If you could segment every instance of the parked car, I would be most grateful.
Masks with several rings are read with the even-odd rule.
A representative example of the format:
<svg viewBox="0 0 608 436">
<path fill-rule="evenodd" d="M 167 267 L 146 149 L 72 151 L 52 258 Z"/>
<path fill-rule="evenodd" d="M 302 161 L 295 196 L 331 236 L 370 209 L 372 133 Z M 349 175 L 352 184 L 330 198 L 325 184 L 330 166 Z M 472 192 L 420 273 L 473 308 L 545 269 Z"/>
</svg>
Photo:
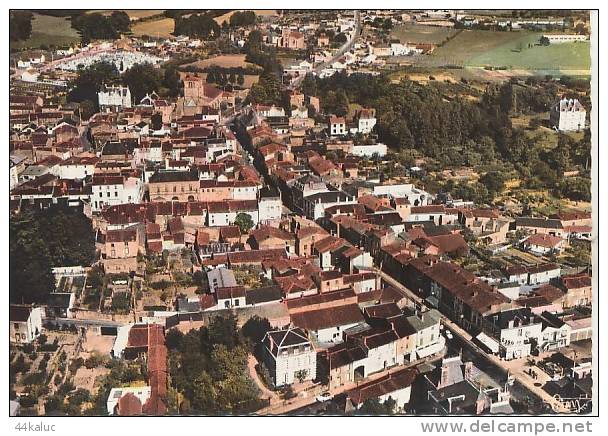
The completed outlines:
<svg viewBox="0 0 608 436">
<path fill-rule="evenodd" d="M 451 331 L 449 329 L 445 329 L 445 334 L 447 338 L 447 339 L 451 340 L 453 339 L 453 335 Z"/>
<path fill-rule="evenodd" d="M 331 392 L 327 391 L 322 393 L 315 398 L 317 402 L 325 402 L 330 400 L 334 397 L 329 393 Z"/>
</svg>

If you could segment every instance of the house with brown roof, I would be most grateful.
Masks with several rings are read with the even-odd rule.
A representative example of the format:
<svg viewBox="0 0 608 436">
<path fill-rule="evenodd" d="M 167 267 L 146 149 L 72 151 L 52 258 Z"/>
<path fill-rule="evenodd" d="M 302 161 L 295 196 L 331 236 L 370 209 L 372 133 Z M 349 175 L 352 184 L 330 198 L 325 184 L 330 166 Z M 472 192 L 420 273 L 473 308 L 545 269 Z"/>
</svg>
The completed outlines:
<svg viewBox="0 0 608 436">
<path fill-rule="evenodd" d="M 296 253 L 300 256 L 311 256 L 313 252 L 313 247 L 316 241 L 322 239 L 328 235 L 327 231 L 326 231 L 319 226 L 315 224 L 313 225 L 302 227 L 297 230 L 296 237 L 296 244 L 295 248 Z"/>
<path fill-rule="evenodd" d="M 199 196 L 199 177 L 197 171 L 157 171 L 148 179 L 148 184 L 150 196 L 150 201 L 156 202 L 163 201 L 179 201 L 184 202 L 197 200 Z"/>
<path fill-rule="evenodd" d="M 566 294 L 565 296 L 564 307 L 568 308 L 580 306 L 588 306 L 592 304 L 592 278 L 587 272 L 578 274 L 563 276 L 560 279 L 560 287 L 565 290 Z"/>
<path fill-rule="evenodd" d="M 366 401 L 377 399 L 381 404 L 387 401 L 389 398 L 395 401 L 395 411 L 404 411 L 410 400 L 412 386 L 415 380 L 418 375 L 418 371 L 414 368 L 406 368 L 401 370 L 389 373 L 377 379 L 362 384 L 353 389 L 349 390 L 345 393 L 346 398 L 345 411 L 347 413 L 361 408 Z"/>
<path fill-rule="evenodd" d="M 524 249 L 528 250 L 533 253 L 539 255 L 544 255 L 552 253 L 560 253 L 566 248 L 566 241 L 560 237 L 542 233 L 538 233 L 530 236 L 523 242 Z"/>
<path fill-rule="evenodd" d="M 250 236 L 248 242 L 252 249 L 278 249 L 283 248 L 289 253 L 295 253 L 295 235 L 278 228 L 264 225 L 262 225 L 250 232 Z"/>
<path fill-rule="evenodd" d="M 340 343 L 343 339 L 343 332 L 364 322 L 364 318 L 358 305 L 356 304 L 347 304 L 318 309 L 306 310 L 290 314 L 292 324 L 308 332 L 318 346 L 322 348 L 326 347 L 330 344 Z"/>
</svg>

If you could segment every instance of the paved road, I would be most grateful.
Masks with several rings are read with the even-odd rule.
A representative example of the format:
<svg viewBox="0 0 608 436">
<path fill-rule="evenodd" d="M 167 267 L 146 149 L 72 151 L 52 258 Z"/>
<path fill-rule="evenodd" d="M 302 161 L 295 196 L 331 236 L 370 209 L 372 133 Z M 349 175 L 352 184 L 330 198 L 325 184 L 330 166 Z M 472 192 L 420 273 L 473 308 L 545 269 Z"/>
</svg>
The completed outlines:
<svg viewBox="0 0 608 436">
<path fill-rule="evenodd" d="M 468 355 L 471 357 L 473 361 L 482 365 L 481 369 L 489 375 L 495 374 L 496 375 L 502 374 L 503 377 L 498 377 L 499 380 L 507 375 L 508 369 L 503 361 L 496 356 L 485 353 L 482 349 L 472 342 L 472 336 L 467 332 L 446 317 L 442 315 L 441 320 L 442 324 L 451 331 L 463 350 L 467 350 Z M 516 381 L 514 393 L 518 395 L 520 399 L 533 396 L 540 400 L 544 401 L 554 412 L 561 413 L 569 413 L 569 411 L 558 401 L 546 392 L 540 387 L 534 385 L 535 381 L 529 376 L 520 372 L 515 372 L 510 374 Z M 419 304 L 424 304 L 420 297 L 395 279 L 377 268 L 373 268 L 381 277 L 383 281 L 399 290 L 405 297 Z"/>
<path fill-rule="evenodd" d="M 313 69 L 314 73 L 319 74 L 322 70 L 326 68 L 337 60 L 348 51 L 351 49 L 355 42 L 359 37 L 361 33 L 362 28 L 361 23 L 360 13 L 357 9 L 355 12 L 354 10 L 355 18 L 355 30 L 352 38 L 348 40 L 345 44 L 343 44 L 333 57 L 330 60 L 323 62 L 314 68 Z M 298 88 L 301 84 L 304 79 L 305 75 L 302 75 L 295 79 L 294 79 L 288 87 L 288 89 L 292 90 Z"/>
</svg>

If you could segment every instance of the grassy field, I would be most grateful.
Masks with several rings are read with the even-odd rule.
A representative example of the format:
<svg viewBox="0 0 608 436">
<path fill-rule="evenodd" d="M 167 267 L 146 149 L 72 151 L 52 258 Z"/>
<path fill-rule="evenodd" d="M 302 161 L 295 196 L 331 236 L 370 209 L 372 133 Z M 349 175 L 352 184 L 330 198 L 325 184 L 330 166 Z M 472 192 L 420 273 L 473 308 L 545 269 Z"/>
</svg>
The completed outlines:
<svg viewBox="0 0 608 436">
<path fill-rule="evenodd" d="M 163 18 L 163 19 L 148 21 L 134 24 L 131 29 L 134 36 L 138 36 L 147 35 L 153 37 L 162 37 L 166 38 L 172 36 L 171 34 L 174 30 L 175 24 L 173 18 Z"/>
<path fill-rule="evenodd" d="M 430 43 L 437 44 L 442 42 L 447 38 L 457 32 L 455 29 L 435 26 L 409 24 L 406 24 L 395 27 L 391 32 L 391 38 L 399 39 L 400 42 L 404 43 L 408 42 L 413 43 Z"/>
<path fill-rule="evenodd" d="M 186 65 L 184 66 L 192 66 L 200 68 L 204 68 L 209 67 L 213 65 L 226 68 L 245 67 L 255 66 L 256 65 L 246 62 L 245 59 L 246 55 L 242 54 L 234 54 L 232 55 L 223 55 L 217 56 L 202 60 Z"/>
<path fill-rule="evenodd" d="M 589 74 L 590 62 L 590 46 L 588 42 L 542 46 L 536 46 L 540 37 L 539 33 L 525 31 L 515 32 L 501 32 L 474 30 L 468 30 L 461 33 L 441 47 L 437 48 L 429 58 L 431 64 L 449 64 L 481 68 L 486 66 L 501 67 L 507 67 L 512 70 L 535 71 L 550 73 L 564 72 L 575 75 Z"/>
<path fill-rule="evenodd" d="M 80 41 L 80 37 L 74 28 L 72 28 L 69 18 L 55 17 L 37 14 L 33 14 L 32 27 L 32 32 L 30 38 L 24 41 L 10 42 L 10 49 L 38 48 L 42 45 L 66 46 Z"/>
<path fill-rule="evenodd" d="M 217 23 L 221 25 L 224 21 L 229 21 L 230 17 L 237 11 L 231 11 L 214 19 Z M 254 13 L 258 16 L 266 16 L 277 15 L 276 11 L 274 10 L 253 10 Z"/>
</svg>

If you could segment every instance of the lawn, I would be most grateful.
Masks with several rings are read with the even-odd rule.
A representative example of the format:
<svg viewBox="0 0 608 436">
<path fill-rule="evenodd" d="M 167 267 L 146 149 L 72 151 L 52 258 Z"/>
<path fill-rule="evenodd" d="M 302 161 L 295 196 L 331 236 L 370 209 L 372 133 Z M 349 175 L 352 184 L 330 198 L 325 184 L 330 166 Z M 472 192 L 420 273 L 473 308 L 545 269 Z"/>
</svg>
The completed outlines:
<svg viewBox="0 0 608 436">
<path fill-rule="evenodd" d="M 50 46 L 53 45 L 57 47 L 69 45 L 80 41 L 80 37 L 75 29 L 72 28 L 69 18 L 46 16 L 48 15 L 33 14 L 32 27 L 32 32 L 30 38 L 24 41 L 10 41 L 10 49 L 38 48 L 42 45 Z"/>
<path fill-rule="evenodd" d="M 507 67 L 512 70 L 516 69 L 559 74 L 561 72 L 579 75 L 589 74 L 590 64 L 590 44 L 586 42 L 537 46 L 541 33 L 525 31 L 506 32 L 475 30 L 465 30 L 444 45 L 437 48 L 429 58 L 431 65 L 448 64 L 479 68 L 487 66 L 500 67 Z"/>
<path fill-rule="evenodd" d="M 408 42 L 413 43 L 427 43 L 438 44 L 442 42 L 447 38 L 458 31 L 454 29 L 445 27 L 424 25 L 412 24 L 404 24 L 394 28 L 391 32 L 391 38 L 399 39 L 400 42 L 404 43 Z"/>
<path fill-rule="evenodd" d="M 163 19 L 148 21 L 134 24 L 131 29 L 134 36 L 140 36 L 147 35 L 153 37 L 161 37 L 165 38 L 170 37 L 175 28 L 174 19 L 170 18 L 163 18 Z"/>
<path fill-rule="evenodd" d="M 184 66 L 187 67 L 192 66 L 197 67 L 203 69 L 214 65 L 215 66 L 227 68 L 232 68 L 241 67 L 245 68 L 250 67 L 255 67 L 255 65 L 251 63 L 245 61 L 246 55 L 242 54 L 229 54 L 227 55 L 221 55 L 194 62 Z"/>
</svg>

